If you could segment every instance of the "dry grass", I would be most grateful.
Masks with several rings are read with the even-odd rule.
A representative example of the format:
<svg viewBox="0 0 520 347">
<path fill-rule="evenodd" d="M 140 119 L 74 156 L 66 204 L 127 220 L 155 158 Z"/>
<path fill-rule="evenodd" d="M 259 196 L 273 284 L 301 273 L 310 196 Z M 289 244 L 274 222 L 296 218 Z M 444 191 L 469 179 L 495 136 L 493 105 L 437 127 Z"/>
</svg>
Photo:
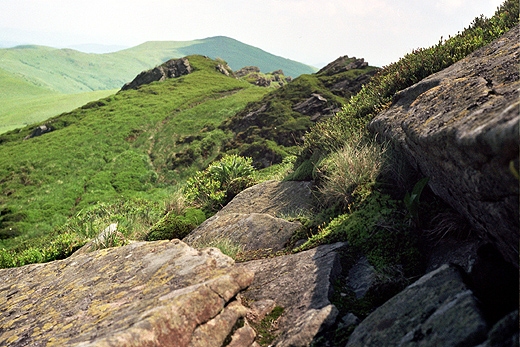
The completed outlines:
<svg viewBox="0 0 520 347">
<path fill-rule="evenodd" d="M 325 205 L 332 206 L 339 203 L 347 207 L 352 200 L 352 194 L 358 187 L 375 183 L 377 177 L 382 170 L 386 149 L 386 145 L 380 145 L 374 140 L 370 141 L 358 140 L 347 144 L 341 149 L 333 153 L 319 165 L 318 171 L 323 175 L 323 183 L 319 190 L 321 197 L 321 202 Z"/>
</svg>

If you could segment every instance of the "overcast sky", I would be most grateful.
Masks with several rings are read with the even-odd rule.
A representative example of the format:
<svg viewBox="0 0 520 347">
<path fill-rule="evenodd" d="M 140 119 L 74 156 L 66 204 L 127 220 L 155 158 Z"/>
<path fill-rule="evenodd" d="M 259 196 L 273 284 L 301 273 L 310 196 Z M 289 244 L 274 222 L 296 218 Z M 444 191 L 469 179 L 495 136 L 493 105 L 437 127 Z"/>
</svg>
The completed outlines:
<svg viewBox="0 0 520 347">
<path fill-rule="evenodd" d="M 467 26 L 479 14 L 491 17 L 503 0 L 261 0 L 96 0 L 0 0 L 0 43 L 27 43 L 59 47 L 93 43 L 108 45 L 134 46 L 144 42 L 156 40 L 183 41 L 223 35 L 262 49 L 270 53 L 319 67 L 343 55 L 362 57 L 372 65 L 383 66 L 395 61 L 415 48 L 430 46 L 438 42 L 441 36 L 453 35 Z"/>
</svg>

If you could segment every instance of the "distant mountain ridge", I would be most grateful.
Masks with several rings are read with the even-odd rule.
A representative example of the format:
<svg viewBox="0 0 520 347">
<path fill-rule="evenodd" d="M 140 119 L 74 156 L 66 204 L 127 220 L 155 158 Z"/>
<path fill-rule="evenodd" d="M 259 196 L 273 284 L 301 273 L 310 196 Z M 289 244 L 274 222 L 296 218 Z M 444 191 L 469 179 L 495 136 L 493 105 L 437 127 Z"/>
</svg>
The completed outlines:
<svg viewBox="0 0 520 347">
<path fill-rule="evenodd" d="M 301 63 L 271 54 L 260 49 L 223 36 L 218 36 L 194 41 L 150 41 L 137 46 L 112 53 L 101 54 L 85 53 L 71 49 L 60 49 L 43 46 L 31 45 L 24 45 L 11 48 L 0 49 L 0 68 L 8 72 L 22 77 L 31 84 L 62 93 L 69 94 L 99 90 L 108 90 L 118 88 L 130 80 L 141 71 L 151 68 L 173 58 L 180 58 L 184 56 L 196 54 L 204 55 L 213 59 L 218 58 L 224 59 L 233 70 L 237 70 L 245 66 L 258 66 L 262 72 L 269 72 L 282 69 L 287 76 L 296 77 L 300 75 L 316 72 L 315 68 Z"/>
<path fill-rule="evenodd" d="M 218 36 L 194 41 L 150 41 L 134 47 L 111 53 L 99 54 L 82 52 L 69 48 L 61 49 L 43 46 L 27 45 L 0 49 L 0 79 L 3 83 L 0 87 L 0 133 L 43 120 L 83 105 L 87 102 L 112 94 L 141 72 L 155 67 L 172 58 L 179 58 L 195 54 L 204 55 L 213 59 L 222 58 L 235 71 L 245 66 L 257 66 L 264 73 L 282 69 L 286 76 L 296 77 L 302 74 L 316 73 L 316 68 L 271 54 L 260 49 L 223 36 Z"/>
</svg>

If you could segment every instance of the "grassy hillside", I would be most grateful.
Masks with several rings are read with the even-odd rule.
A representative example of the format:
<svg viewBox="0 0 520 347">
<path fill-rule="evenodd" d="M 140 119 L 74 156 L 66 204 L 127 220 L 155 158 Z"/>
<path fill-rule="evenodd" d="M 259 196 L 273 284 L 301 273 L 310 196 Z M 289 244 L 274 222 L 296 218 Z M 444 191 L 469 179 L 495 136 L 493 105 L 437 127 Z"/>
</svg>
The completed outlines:
<svg viewBox="0 0 520 347">
<path fill-rule="evenodd" d="M 270 95 L 269 90 L 220 74 L 215 68 L 218 62 L 199 56 L 188 57 L 196 72 L 185 76 L 118 93 L 47 121 L 55 131 L 24 141 L 24 137 L 31 133 L 32 126 L 0 135 L 0 265 L 4 267 L 46 261 L 66 256 L 109 223 L 118 222 L 124 234 L 138 225 L 142 233 L 167 223 L 162 218 L 166 211 L 176 211 L 191 190 L 182 194 L 175 193 L 188 177 L 195 193 L 205 191 L 215 202 L 222 194 L 213 178 L 195 172 L 208 166 L 226 150 L 233 151 L 231 144 L 240 137 L 240 116 L 236 130 L 228 121 L 263 104 L 274 107 L 269 117 L 279 116 L 274 121 L 296 126 L 303 125 L 289 119 L 293 113 L 292 105 L 301 97 L 317 91 L 326 94 L 321 88 L 335 80 L 327 75 L 304 76 Z M 377 269 L 401 267 L 406 279 L 417 275 L 419 259 L 415 242 L 419 227 L 428 227 L 429 216 L 443 207 L 426 192 L 421 197 L 421 210 L 406 198 L 406 190 L 420 196 L 425 182 L 411 173 L 402 187 L 383 168 L 389 164 L 401 164 L 378 144 L 364 126 L 377 111 L 389 105 L 394 93 L 447 66 L 502 34 L 518 22 L 518 2 L 508 0 L 492 19 L 479 18 L 464 32 L 431 48 L 418 50 L 382 70 L 354 96 L 347 100 L 341 112 L 328 120 L 318 123 L 306 135 L 292 179 L 315 180 L 318 203 L 315 215 L 296 217 L 306 226 L 300 237 L 310 237 L 303 249 L 322 243 L 347 240 L 351 246 L 362 251 Z M 250 137 L 265 141 L 276 150 L 281 150 L 277 143 L 269 138 L 269 132 L 259 132 Z M 174 219 L 185 221 L 204 212 L 192 212 Z M 342 102 L 335 93 L 326 97 L 335 102 Z M 282 164 L 288 166 L 295 157 L 287 156 Z"/>
<path fill-rule="evenodd" d="M 179 78 L 143 86 L 138 90 L 125 91 L 89 104 L 72 112 L 64 114 L 47 121 L 55 130 L 47 134 L 24 141 L 23 138 L 31 132 L 32 126 L 0 135 L 0 237 L 0 248 L 13 249 L 52 233 L 70 217 L 100 201 L 109 203 L 122 199 L 145 198 L 149 201 L 163 203 L 178 182 L 183 182 L 187 176 L 204 167 L 219 154 L 221 142 L 229 135 L 216 128 L 222 121 L 241 109 L 249 102 L 259 99 L 269 90 L 223 75 L 215 70 L 217 62 L 198 56 L 188 57 L 196 72 Z M 189 146 L 192 150 L 184 151 Z"/>
<path fill-rule="evenodd" d="M 107 90 L 119 88 L 125 83 L 133 79 L 139 72 L 153 67 L 171 58 L 178 58 L 193 54 L 206 55 L 213 59 L 218 57 L 227 61 L 234 70 L 250 65 L 256 65 L 264 72 L 269 72 L 283 68 L 285 74 L 294 77 L 304 73 L 311 73 L 316 70 L 309 66 L 273 55 L 254 47 L 226 37 L 217 37 L 202 40 L 177 42 L 173 41 L 157 42 L 148 42 L 138 46 L 117 52 L 105 54 L 90 54 L 68 49 L 58 49 L 40 46 L 19 46 L 14 48 L 0 49 L 0 68 L 6 71 L 22 77 L 30 83 L 50 90 L 68 94 L 98 90 Z"/>
<path fill-rule="evenodd" d="M 133 79 L 138 73 L 158 65 L 167 60 L 194 54 L 199 54 L 227 60 L 232 69 L 237 70 L 245 66 L 256 65 L 265 73 L 283 68 L 285 74 L 294 77 L 304 73 L 311 73 L 316 70 L 309 66 L 273 55 L 254 47 L 226 37 L 216 37 L 194 41 L 178 41 L 148 42 L 138 46 L 109 54 L 90 54 L 68 49 L 57 49 L 48 47 L 27 45 L 4 49 L 0 49 L 0 102 L 2 106 L 0 113 L 0 133 L 40 121 L 63 112 L 67 112 L 88 102 L 111 94 Z"/>
<path fill-rule="evenodd" d="M 22 77 L 9 73 L 4 70 L 0 69 L 0 91 L 2 107 L 0 109 L 0 134 L 10 130 L 23 127 L 29 124 L 33 124 L 44 120 L 64 112 L 68 112 L 93 100 L 99 99 L 115 93 L 117 90 L 104 90 L 73 94 L 63 94 L 41 87 L 36 86 L 30 83 Z"/>
</svg>

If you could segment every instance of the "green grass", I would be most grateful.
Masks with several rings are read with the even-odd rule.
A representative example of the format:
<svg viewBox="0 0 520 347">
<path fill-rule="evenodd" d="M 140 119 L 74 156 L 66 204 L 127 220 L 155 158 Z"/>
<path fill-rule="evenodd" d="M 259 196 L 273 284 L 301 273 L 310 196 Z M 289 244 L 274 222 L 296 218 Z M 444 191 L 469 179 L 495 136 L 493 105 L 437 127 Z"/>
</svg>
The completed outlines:
<svg viewBox="0 0 520 347">
<path fill-rule="evenodd" d="M 280 69 L 284 70 L 286 74 L 295 77 L 301 74 L 314 72 L 315 68 L 268 53 L 257 48 L 226 37 L 216 37 L 193 41 L 175 41 L 147 42 L 138 46 L 108 54 L 89 54 L 69 49 L 57 49 L 49 47 L 28 45 L 4 49 L 0 49 L 0 102 L 2 106 L 0 113 L 0 134 L 13 129 L 38 122 L 61 113 L 70 111 L 88 102 L 113 94 L 142 71 L 152 68 L 170 59 L 193 54 L 200 54 L 215 58 L 227 60 L 232 69 L 236 70 L 249 65 L 258 65 L 263 72 L 269 72 Z"/>
<path fill-rule="evenodd" d="M 201 57 L 188 57 L 196 71 L 190 75 L 144 86 L 137 90 L 126 91 L 86 105 L 73 111 L 46 121 L 57 130 L 25 141 L 21 140 L 31 132 L 32 126 L 0 135 L 0 234 L 4 240 L 0 240 L 0 248 L 15 249 L 21 244 L 33 247 L 44 247 L 39 242 L 44 234 L 51 234 L 72 216 L 101 202 L 109 203 L 120 200 L 139 198 L 163 203 L 179 184 L 195 171 L 203 168 L 218 155 L 222 140 L 230 135 L 215 127 L 250 102 L 263 96 L 268 90 L 218 73 L 215 69 L 217 62 Z M 193 148 L 191 162 L 172 168 L 171 159 L 188 148 Z M 190 142 L 185 140 L 186 135 L 197 139 Z"/>
<path fill-rule="evenodd" d="M 2 99 L 2 107 L 0 110 L 0 134 L 4 133 L 8 131 L 44 121 L 49 118 L 65 112 L 71 111 L 91 101 L 106 97 L 116 92 L 116 90 L 106 90 L 75 94 L 57 94 L 51 93 L 34 94 L 30 96 L 10 98 Z"/>
<path fill-rule="evenodd" d="M 47 120 L 55 130 L 47 134 L 24 141 L 35 126 L 31 126 L 0 134 L 0 266 L 13 266 L 65 257 L 83 244 L 95 231 L 87 233 L 81 231 L 92 222 L 103 224 L 116 222 L 128 229 L 133 211 L 151 211 L 145 218 L 138 221 L 139 229 L 129 234 L 143 234 L 149 225 L 154 225 L 177 204 L 171 201 L 191 175 L 207 167 L 225 152 L 232 153 L 243 143 L 252 151 L 270 150 L 280 156 L 281 163 L 277 169 L 263 169 L 262 179 L 287 171 L 297 149 L 294 142 L 283 148 L 285 139 L 291 134 L 302 135 L 309 123 L 295 114 L 290 105 L 317 89 L 333 102 L 345 103 L 344 110 L 330 120 L 319 123 L 306 136 L 302 152 L 299 156 L 294 174 L 300 178 L 314 178 L 319 187 L 333 172 L 321 176 L 317 170 L 348 144 L 365 143 L 374 139 L 363 128 L 377 111 L 387 106 L 395 92 L 434 72 L 488 42 L 518 22 L 518 3 L 508 0 L 491 20 L 480 18 L 462 33 L 429 49 L 418 50 L 383 70 L 355 96 L 350 99 L 327 92 L 326 85 L 335 82 L 328 76 L 303 76 L 285 87 L 273 92 L 218 73 L 215 69 L 218 62 L 198 56 L 188 57 L 195 69 L 195 73 L 108 96 Z M 409 222 L 402 196 L 398 197 L 382 176 L 371 175 L 368 181 L 363 180 L 355 189 L 340 193 L 347 197 L 341 206 L 322 205 L 305 223 L 311 238 L 305 247 L 346 239 L 365 253 L 379 270 L 403 266 L 404 272 L 413 275 L 417 269 L 414 239 L 409 232 L 415 227 Z M 263 120 L 265 126 L 254 129 L 229 126 L 238 118 L 266 101 L 269 109 Z M 4 73 L 1 77 L 22 89 L 27 87 L 25 80 L 19 76 Z M 34 90 L 35 97 L 53 96 L 53 91 Z M 142 205 L 132 205 L 131 201 L 145 201 Z M 359 133 L 366 139 L 359 143 Z M 107 209 L 113 212 L 101 214 Z"/>
</svg>

